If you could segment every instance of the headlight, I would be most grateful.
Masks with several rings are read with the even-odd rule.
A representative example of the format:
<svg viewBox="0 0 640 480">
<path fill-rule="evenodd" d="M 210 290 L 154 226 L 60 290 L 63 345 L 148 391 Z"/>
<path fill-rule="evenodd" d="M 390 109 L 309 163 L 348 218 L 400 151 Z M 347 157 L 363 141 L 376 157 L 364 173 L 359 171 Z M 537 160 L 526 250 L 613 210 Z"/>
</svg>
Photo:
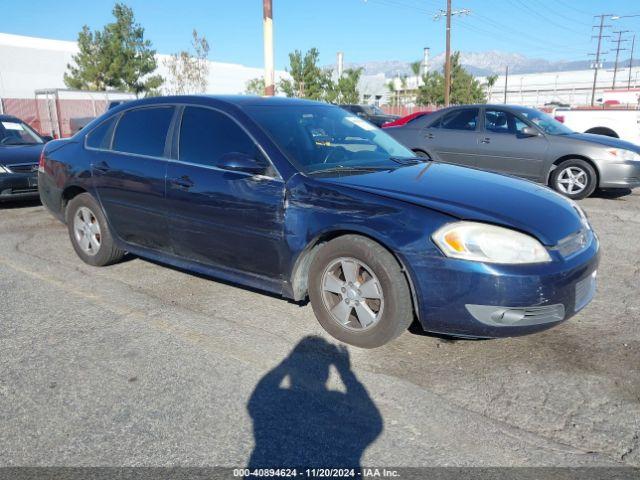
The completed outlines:
<svg viewBox="0 0 640 480">
<path fill-rule="evenodd" d="M 624 149 L 619 149 L 611 149 L 607 150 L 610 156 L 610 157 L 614 158 L 618 160 L 629 161 L 640 161 L 640 154 L 630 150 Z"/>
<path fill-rule="evenodd" d="M 449 257 L 479 262 L 509 264 L 524 264 L 550 262 L 551 258 L 543 245 L 533 237 L 513 230 L 487 224 L 463 221 L 446 225 L 434 233 L 432 238 L 445 255 Z"/>
<path fill-rule="evenodd" d="M 7 167 L 0 165 L 0 174 L 12 173 Z"/>
</svg>

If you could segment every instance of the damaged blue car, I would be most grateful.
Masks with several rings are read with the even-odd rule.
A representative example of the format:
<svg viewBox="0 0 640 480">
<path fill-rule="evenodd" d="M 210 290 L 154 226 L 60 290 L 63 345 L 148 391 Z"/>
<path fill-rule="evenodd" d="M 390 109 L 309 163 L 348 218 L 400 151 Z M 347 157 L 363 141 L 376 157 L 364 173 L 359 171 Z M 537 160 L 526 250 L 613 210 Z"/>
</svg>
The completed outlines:
<svg viewBox="0 0 640 480">
<path fill-rule="evenodd" d="M 39 188 L 42 204 L 67 225 L 71 242 L 80 259 L 91 265 L 104 266 L 119 261 L 126 252 L 224 280 L 279 294 L 296 302 L 308 298 L 322 327 L 340 341 L 370 349 L 395 339 L 415 320 L 427 331 L 463 337 L 486 338 L 522 335 L 541 331 L 565 321 L 586 306 L 594 295 L 599 254 L 598 240 L 580 206 L 543 186 L 519 179 L 421 159 L 372 124 L 336 106 L 296 99 L 249 97 L 178 96 L 152 98 L 126 103 L 108 111 L 73 137 L 47 143 L 40 165 Z M 257 307 L 255 322 L 261 322 Z"/>
</svg>

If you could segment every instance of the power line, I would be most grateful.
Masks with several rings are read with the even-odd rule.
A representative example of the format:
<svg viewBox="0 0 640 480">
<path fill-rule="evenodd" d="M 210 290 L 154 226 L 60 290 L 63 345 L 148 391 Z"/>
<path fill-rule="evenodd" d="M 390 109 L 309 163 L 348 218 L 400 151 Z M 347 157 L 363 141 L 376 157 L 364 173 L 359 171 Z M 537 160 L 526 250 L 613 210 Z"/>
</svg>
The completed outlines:
<svg viewBox="0 0 640 480">
<path fill-rule="evenodd" d="M 546 23 L 553 25 L 565 31 L 571 31 L 578 34 L 582 34 L 585 32 L 578 32 L 578 31 L 556 22 L 550 18 L 545 15 L 541 14 L 540 12 L 533 8 L 528 5 L 521 0 L 510 0 L 511 4 L 517 7 L 517 5 L 513 2 L 517 2 L 520 7 L 525 9 L 534 15 L 540 18 Z"/>
<path fill-rule="evenodd" d="M 591 25 L 590 23 L 586 23 L 564 14 L 560 11 L 553 8 L 549 5 L 543 3 L 542 0 L 533 0 L 541 5 L 545 9 L 556 16 L 560 17 L 567 21 L 569 21 L 584 27 L 590 27 Z"/>
</svg>

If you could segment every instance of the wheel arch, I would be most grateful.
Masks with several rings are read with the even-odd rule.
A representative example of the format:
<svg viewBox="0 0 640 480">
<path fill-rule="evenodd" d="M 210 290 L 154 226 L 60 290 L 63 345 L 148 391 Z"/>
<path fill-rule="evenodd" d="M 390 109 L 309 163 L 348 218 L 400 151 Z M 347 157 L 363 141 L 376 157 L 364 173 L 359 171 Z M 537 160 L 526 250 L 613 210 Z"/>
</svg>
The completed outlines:
<svg viewBox="0 0 640 480">
<path fill-rule="evenodd" d="M 550 187 L 552 172 L 563 162 L 567 160 L 571 160 L 575 159 L 582 160 L 589 164 L 594 170 L 596 174 L 596 185 L 599 185 L 600 181 L 600 172 L 596 164 L 593 160 L 588 157 L 582 155 L 576 154 L 570 154 L 557 158 L 553 163 L 547 174 L 547 176 L 545 184 Z"/>
<path fill-rule="evenodd" d="M 593 127 L 585 131 L 584 133 L 601 135 L 616 138 L 620 138 L 618 134 L 612 129 L 608 127 L 605 127 L 599 126 L 597 127 Z"/>
<path fill-rule="evenodd" d="M 308 287 L 308 276 L 310 266 L 317 253 L 322 246 L 333 239 L 347 235 L 356 235 L 364 237 L 379 244 L 383 248 L 388 251 L 399 264 L 408 284 L 410 290 L 414 315 L 419 318 L 419 306 L 417 294 L 410 269 L 408 269 L 404 261 L 382 240 L 368 233 L 360 231 L 356 229 L 342 228 L 324 232 L 318 235 L 308 243 L 298 256 L 295 262 L 289 278 L 289 284 L 291 297 L 296 301 L 300 301 L 307 297 Z"/>
<path fill-rule="evenodd" d="M 77 185 L 73 184 L 65 187 L 62 192 L 61 197 L 61 210 L 63 215 L 69 202 L 74 198 L 79 195 L 83 193 L 88 193 L 87 189 Z"/>
</svg>

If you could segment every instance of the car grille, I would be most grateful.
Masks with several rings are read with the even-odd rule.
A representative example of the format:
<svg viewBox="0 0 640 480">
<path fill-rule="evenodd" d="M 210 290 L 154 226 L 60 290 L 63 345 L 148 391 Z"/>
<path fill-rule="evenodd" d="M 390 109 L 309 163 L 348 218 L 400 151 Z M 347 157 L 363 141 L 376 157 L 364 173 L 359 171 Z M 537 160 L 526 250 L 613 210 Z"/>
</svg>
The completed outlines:
<svg viewBox="0 0 640 480">
<path fill-rule="evenodd" d="M 576 284 L 575 295 L 575 311 L 577 312 L 583 308 L 591 301 L 595 294 L 597 283 L 596 276 L 596 272 L 593 272 L 592 274 L 580 281 Z"/>
<path fill-rule="evenodd" d="M 38 168 L 38 164 L 36 163 L 29 163 L 27 164 L 21 164 L 7 165 L 7 167 L 11 172 L 16 173 L 29 173 L 36 172 Z"/>
</svg>

